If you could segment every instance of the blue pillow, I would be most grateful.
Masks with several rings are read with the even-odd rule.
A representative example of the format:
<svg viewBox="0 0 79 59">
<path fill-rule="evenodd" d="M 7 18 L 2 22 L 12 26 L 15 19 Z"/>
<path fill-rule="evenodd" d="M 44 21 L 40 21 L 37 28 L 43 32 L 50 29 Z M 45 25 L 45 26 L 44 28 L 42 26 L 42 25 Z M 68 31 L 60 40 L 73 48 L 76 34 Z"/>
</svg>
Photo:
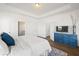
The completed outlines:
<svg viewBox="0 0 79 59">
<path fill-rule="evenodd" d="M 9 46 L 14 46 L 15 45 L 15 41 L 14 40 L 10 35 L 6 33 L 2 33 L 1 36 L 3 41 Z"/>
</svg>

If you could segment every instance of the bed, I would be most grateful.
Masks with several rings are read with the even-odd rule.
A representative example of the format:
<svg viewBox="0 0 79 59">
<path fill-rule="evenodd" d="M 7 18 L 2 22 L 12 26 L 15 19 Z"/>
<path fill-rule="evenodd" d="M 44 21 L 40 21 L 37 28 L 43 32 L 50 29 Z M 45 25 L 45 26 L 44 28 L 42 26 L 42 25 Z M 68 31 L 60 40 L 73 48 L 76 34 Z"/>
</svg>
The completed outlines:
<svg viewBox="0 0 79 59">
<path fill-rule="evenodd" d="M 28 35 L 24 38 L 23 38 L 26 43 L 27 41 L 27 44 L 31 47 L 32 53 L 33 56 L 44 55 L 48 55 L 48 52 L 52 51 L 51 50 L 51 48 L 48 41 L 44 39 L 34 36 L 30 35 Z"/>
<path fill-rule="evenodd" d="M 0 40 L 0 51 L 1 51 L 0 55 L 5 56 L 3 55 L 12 56 L 44 56 L 48 55 L 48 54 L 51 50 L 51 48 L 47 40 L 34 36 L 30 35 L 24 36 L 20 36 L 16 38 L 11 35 L 7 33 L 3 33 L 2 35 L 1 33 Z M 13 38 L 12 39 L 12 37 L 13 37 Z"/>
<path fill-rule="evenodd" d="M 16 45 L 11 48 L 11 53 L 7 55 L 10 56 L 47 56 L 48 54 L 51 50 L 51 48 L 47 40 L 34 36 L 30 35 L 26 35 L 28 36 L 22 36 L 18 37 L 16 41 Z"/>
<path fill-rule="evenodd" d="M 25 42 L 18 40 L 14 41 L 16 42 L 16 45 L 11 47 L 11 52 L 7 55 L 10 56 L 30 56 L 31 54 L 31 50 L 28 44 L 25 44 Z"/>
</svg>

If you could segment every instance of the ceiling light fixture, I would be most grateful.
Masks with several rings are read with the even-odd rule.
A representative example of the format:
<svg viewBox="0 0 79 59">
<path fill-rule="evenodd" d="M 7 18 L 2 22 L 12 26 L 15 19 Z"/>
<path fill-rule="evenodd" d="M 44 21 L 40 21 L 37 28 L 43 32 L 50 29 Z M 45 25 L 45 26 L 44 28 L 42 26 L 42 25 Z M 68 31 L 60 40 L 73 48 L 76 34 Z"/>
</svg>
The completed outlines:
<svg viewBox="0 0 79 59">
<path fill-rule="evenodd" d="M 40 4 L 39 3 L 35 3 L 36 8 L 37 7 L 40 7 Z"/>
</svg>

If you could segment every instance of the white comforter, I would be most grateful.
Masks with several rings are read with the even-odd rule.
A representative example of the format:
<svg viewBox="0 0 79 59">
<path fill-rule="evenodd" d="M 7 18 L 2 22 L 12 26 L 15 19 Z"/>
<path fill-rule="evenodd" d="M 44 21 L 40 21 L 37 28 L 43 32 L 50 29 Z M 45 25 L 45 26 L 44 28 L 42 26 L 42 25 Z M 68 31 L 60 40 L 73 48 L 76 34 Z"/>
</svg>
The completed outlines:
<svg viewBox="0 0 79 59">
<path fill-rule="evenodd" d="M 25 40 L 30 46 L 32 50 L 32 55 L 36 55 L 34 56 L 39 55 L 47 55 L 49 51 L 50 53 L 51 49 L 51 48 L 47 40 L 34 36 L 29 35 L 29 37 L 28 35 L 26 40 Z"/>
<path fill-rule="evenodd" d="M 30 35 L 25 36 L 27 37 L 20 37 L 17 39 L 16 46 L 11 48 L 13 49 L 12 50 L 10 55 L 13 55 L 11 56 L 15 55 L 16 57 L 16 55 L 21 56 L 34 56 L 47 55 L 49 51 L 50 53 L 51 49 L 51 48 L 47 40 L 40 38 Z"/>
<path fill-rule="evenodd" d="M 22 41 L 16 41 L 16 45 L 12 47 L 11 48 L 11 54 L 10 52 L 9 56 L 30 56 L 31 54 L 31 50 L 28 44 L 27 45 L 24 41 L 20 42 Z"/>
</svg>

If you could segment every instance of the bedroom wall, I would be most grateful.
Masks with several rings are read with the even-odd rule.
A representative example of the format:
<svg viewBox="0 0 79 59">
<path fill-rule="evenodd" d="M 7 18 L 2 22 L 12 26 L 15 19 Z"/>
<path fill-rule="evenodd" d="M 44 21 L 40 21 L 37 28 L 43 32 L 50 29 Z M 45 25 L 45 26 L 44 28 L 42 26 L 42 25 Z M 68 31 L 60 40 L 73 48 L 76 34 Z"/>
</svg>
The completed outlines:
<svg viewBox="0 0 79 59">
<path fill-rule="evenodd" d="M 3 7 L 1 7 L 1 5 L 0 5 L 0 35 L 2 32 L 7 32 L 7 33 L 10 33 L 16 39 L 18 37 L 18 21 L 24 21 L 26 23 L 26 28 L 25 29 L 26 30 L 26 35 L 27 35 L 27 33 L 34 34 L 36 33 L 34 28 L 35 27 L 35 23 L 34 22 L 36 22 L 36 19 L 32 17 L 24 14 L 21 14 L 17 12 L 17 13 L 13 11 L 12 10 L 15 10 L 15 9 L 13 9 L 11 10 L 11 8 L 8 7 L 10 10 L 8 10 L 6 6 Z M 11 10 L 11 11 L 10 10 Z"/>
<path fill-rule="evenodd" d="M 37 30 L 36 34 L 38 34 L 36 36 L 46 37 L 46 24 L 37 22 L 36 25 L 37 23 L 36 30 Z"/>
<path fill-rule="evenodd" d="M 45 25 L 50 25 L 50 28 L 45 30 L 51 30 L 48 32 L 47 31 L 45 32 L 49 34 L 48 35 L 50 35 L 52 40 L 54 40 L 54 35 L 52 34 L 56 31 L 55 27 L 59 25 L 60 26 L 67 26 L 65 25 L 70 26 L 69 29 L 69 33 L 73 33 L 72 30 L 72 24 L 71 15 L 75 18 L 73 19 L 77 19 L 77 25 L 76 23 L 77 29 L 76 27 L 76 32 L 78 36 L 78 47 L 79 45 L 79 20 L 78 22 L 79 18 L 79 9 L 77 9 L 77 10 L 65 12 L 53 15 L 51 15 L 47 17 L 41 18 L 39 22 L 40 23 L 47 24 Z M 50 32 L 51 33 L 49 33 L 49 32 Z"/>
</svg>

